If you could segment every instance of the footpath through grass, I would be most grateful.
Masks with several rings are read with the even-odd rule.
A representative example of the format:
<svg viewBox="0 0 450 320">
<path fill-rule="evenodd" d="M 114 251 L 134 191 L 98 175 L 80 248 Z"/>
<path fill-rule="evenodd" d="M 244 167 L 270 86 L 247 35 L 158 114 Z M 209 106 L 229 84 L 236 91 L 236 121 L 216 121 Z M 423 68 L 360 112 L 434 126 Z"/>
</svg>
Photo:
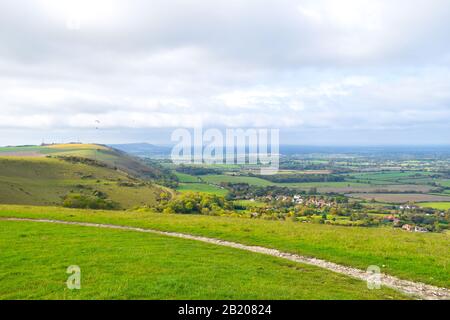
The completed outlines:
<svg viewBox="0 0 450 320">
<path fill-rule="evenodd" d="M 120 230 L 111 230 L 77 226 L 59 225 L 29 222 L 0 221 L 0 299 L 401 299 L 406 297 L 390 289 L 367 290 L 366 283 L 314 267 L 289 262 L 259 254 L 182 239 Z M 66 270 L 69 265 L 78 265 L 81 270 L 81 290 L 68 290 L 65 283 L 68 277 Z"/>
<path fill-rule="evenodd" d="M 428 234 L 412 233 L 390 228 L 379 228 L 343 227 L 313 224 L 257 220 L 238 218 L 191 215 L 170 215 L 142 212 L 117 212 L 76 210 L 48 207 L 0 206 L 0 216 L 13 217 L 41 218 L 106 223 L 142 227 L 166 231 L 173 231 L 205 236 L 238 242 L 249 245 L 258 245 L 293 253 L 325 259 L 337 263 L 364 269 L 371 265 L 378 265 L 383 272 L 409 280 L 417 281 L 449 288 L 450 282 L 449 264 L 450 260 L 450 233 L 426 233 Z"/>
</svg>

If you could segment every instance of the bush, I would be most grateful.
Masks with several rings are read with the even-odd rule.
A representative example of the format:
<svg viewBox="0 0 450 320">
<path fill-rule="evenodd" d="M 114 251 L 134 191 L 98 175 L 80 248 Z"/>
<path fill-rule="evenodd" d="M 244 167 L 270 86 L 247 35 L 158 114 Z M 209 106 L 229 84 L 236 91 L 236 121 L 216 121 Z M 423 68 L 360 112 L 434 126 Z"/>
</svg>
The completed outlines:
<svg viewBox="0 0 450 320">
<path fill-rule="evenodd" d="M 168 201 L 162 200 L 157 207 L 157 210 L 164 213 L 198 214 L 211 215 L 219 215 L 225 213 L 233 209 L 233 204 L 227 201 L 222 197 L 216 195 L 199 193 L 184 193 Z"/>
<path fill-rule="evenodd" d="M 63 206 L 69 208 L 92 209 L 105 209 L 110 210 L 119 208 L 118 204 L 110 200 L 98 197 L 99 196 L 91 196 L 79 194 L 69 194 L 64 198 L 63 202 Z"/>
<path fill-rule="evenodd" d="M 218 174 L 222 173 L 219 170 L 210 168 L 191 166 L 185 166 L 183 164 L 176 168 L 176 171 L 182 173 L 197 176 L 213 174 Z"/>
</svg>

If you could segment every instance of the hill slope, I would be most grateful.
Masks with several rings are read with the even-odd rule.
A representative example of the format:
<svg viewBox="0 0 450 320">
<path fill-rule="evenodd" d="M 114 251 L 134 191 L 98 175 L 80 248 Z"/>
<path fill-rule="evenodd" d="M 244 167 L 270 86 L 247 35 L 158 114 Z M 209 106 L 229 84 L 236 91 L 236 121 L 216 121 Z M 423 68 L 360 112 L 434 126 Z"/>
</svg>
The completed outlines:
<svg viewBox="0 0 450 320">
<path fill-rule="evenodd" d="M 68 144 L 37 147 L 0 148 L 0 203 L 13 204 L 44 205 L 62 205 L 64 198 L 70 195 L 99 196 L 117 203 L 119 208 L 124 209 L 140 205 L 152 205 L 160 193 L 161 189 L 153 184 L 150 179 L 163 174 L 156 169 L 145 165 L 138 160 L 119 151 L 100 145 L 72 145 Z"/>
<path fill-rule="evenodd" d="M 402 299 L 406 297 L 390 289 L 368 290 L 364 282 L 311 266 L 290 262 L 254 253 L 181 239 L 171 238 L 159 235 L 75 226 L 47 225 L 41 223 L 0 221 L 0 272 L 2 279 L 0 290 L 0 300 L 5 299 Z M 67 290 L 65 283 L 68 276 L 66 272 L 67 267 L 75 263 L 81 267 L 81 290 Z M 34 261 L 31 267 L 19 261 Z"/>
<path fill-rule="evenodd" d="M 53 145 L 33 146 L 5 147 L 0 149 L 0 157 L 5 156 L 34 157 L 42 157 L 46 156 L 57 157 L 81 157 L 103 162 L 112 168 L 116 168 L 136 177 L 144 179 L 160 179 L 164 174 L 158 168 L 149 166 L 140 161 L 139 158 L 134 157 L 122 151 L 102 145 L 92 144 L 51 144 Z"/>
<path fill-rule="evenodd" d="M 335 263 L 365 270 L 370 265 L 379 266 L 384 273 L 404 279 L 443 287 L 450 288 L 449 266 L 450 258 L 448 251 L 450 244 L 450 233 L 411 233 L 389 228 L 355 228 L 316 224 L 304 224 L 300 223 L 226 217 L 194 215 L 163 214 L 147 212 L 117 212 L 93 210 L 77 210 L 60 208 L 9 206 L 0 205 L 0 216 L 39 219 L 49 219 L 121 225 L 189 234 L 236 242 L 244 244 L 272 248 L 282 251 L 327 260 Z"/>
</svg>

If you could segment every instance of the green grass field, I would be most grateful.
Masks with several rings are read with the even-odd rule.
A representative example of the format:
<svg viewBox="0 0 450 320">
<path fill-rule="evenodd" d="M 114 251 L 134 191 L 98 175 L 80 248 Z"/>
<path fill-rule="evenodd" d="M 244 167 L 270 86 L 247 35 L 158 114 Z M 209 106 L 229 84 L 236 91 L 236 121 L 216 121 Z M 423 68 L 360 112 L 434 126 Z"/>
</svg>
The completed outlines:
<svg viewBox="0 0 450 320">
<path fill-rule="evenodd" d="M 177 189 L 177 191 L 182 192 L 200 192 L 219 195 L 220 196 L 224 196 L 229 192 L 225 189 L 220 188 L 212 185 L 209 185 L 205 183 L 180 183 Z"/>
<path fill-rule="evenodd" d="M 243 200 L 235 200 L 237 201 L 233 201 L 236 205 L 245 206 L 243 207 L 252 208 L 258 208 L 265 207 L 267 204 L 263 202 L 259 201 Z"/>
<path fill-rule="evenodd" d="M 366 269 L 370 265 L 379 265 L 383 272 L 403 278 L 450 288 L 449 253 L 450 233 L 412 233 L 390 228 L 378 228 L 344 227 L 314 224 L 258 220 L 237 218 L 190 215 L 167 215 L 144 212 L 119 212 L 76 210 L 57 208 L 10 206 L 0 206 L 0 216 L 9 217 L 49 218 L 64 220 L 97 222 L 144 227 L 161 230 L 181 232 L 218 238 L 253 245 L 259 245 L 308 256 L 320 258 L 345 265 Z"/>
<path fill-rule="evenodd" d="M 306 190 L 313 188 L 343 188 L 352 187 L 356 188 L 363 187 L 368 187 L 372 186 L 369 184 L 353 182 L 315 182 L 293 183 L 275 183 L 270 181 L 255 177 L 226 175 L 206 175 L 201 177 L 203 181 L 219 185 L 221 183 L 248 183 L 249 185 L 260 186 L 275 186 L 295 188 Z"/>
<path fill-rule="evenodd" d="M 424 203 L 419 203 L 419 206 L 424 207 L 437 209 L 442 210 L 449 210 L 450 208 L 450 202 L 426 202 Z"/>
<path fill-rule="evenodd" d="M 347 181 L 337 182 L 315 182 L 293 183 L 276 183 L 256 177 L 252 177 L 236 175 L 229 175 L 223 174 L 221 175 L 205 175 L 200 177 L 200 179 L 207 183 L 212 184 L 219 185 L 222 183 L 247 183 L 251 185 L 263 187 L 268 186 L 274 186 L 294 188 L 307 191 L 312 188 L 317 188 L 318 191 L 324 193 L 332 193 L 369 192 L 378 192 L 384 190 L 390 192 L 429 192 L 433 187 L 425 185 L 401 184 L 397 184 L 391 181 L 385 180 L 371 180 L 356 182 L 359 180 L 351 178 Z M 197 177 L 186 175 L 181 175 L 179 180 L 183 183 L 188 182 L 198 182 Z M 370 174 L 370 176 L 378 176 L 378 174 Z M 395 176 L 392 173 L 389 177 Z M 184 190 L 183 186 L 180 190 Z"/>
<path fill-rule="evenodd" d="M 203 181 L 207 182 L 208 183 L 216 184 L 218 185 L 222 183 L 248 183 L 249 185 L 262 186 L 266 186 L 273 185 L 275 184 L 271 182 L 260 178 L 254 177 L 241 176 L 223 175 L 206 175 L 201 177 Z"/>
<path fill-rule="evenodd" d="M 7 147 L 0 147 L 0 156 L 31 156 L 60 155 L 95 155 L 96 151 L 106 151 L 109 149 L 106 147 L 101 145 L 87 144 L 55 144 L 57 145 L 39 146 L 29 146 Z"/>
<path fill-rule="evenodd" d="M 198 177 L 193 176 L 188 174 L 177 172 L 175 171 L 174 173 L 177 177 L 181 183 L 198 183 L 199 181 Z"/>
<path fill-rule="evenodd" d="M 364 282 L 356 280 L 318 268 L 286 261 L 264 255 L 187 240 L 127 231 L 98 229 L 89 227 L 54 225 L 44 223 L 0 221 L 0 276 L 1 280 L 0 299 L 401 299 L 406 297 L 390 289 L 368 290 Z M 81 271 L 81 289 L 69 290 L 66 286 L 67 266 L 78 265 Z"/>
<path fill-rule="evenodd" d="M 450 188 L 450 179 L 439 179 L 441 180 L 436 180 L 435 182 L 445 187 Z"/>
</svg>

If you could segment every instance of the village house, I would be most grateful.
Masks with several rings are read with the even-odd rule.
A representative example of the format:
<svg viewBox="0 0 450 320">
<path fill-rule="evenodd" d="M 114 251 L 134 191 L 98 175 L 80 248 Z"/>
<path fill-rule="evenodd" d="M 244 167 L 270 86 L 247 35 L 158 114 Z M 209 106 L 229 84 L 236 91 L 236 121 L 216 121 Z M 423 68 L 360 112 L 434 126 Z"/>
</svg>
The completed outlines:
<svg viewBox="0 0 450 320">
<path fill-rule="evenodd" d="M 332 203 L 322 199 L 318 199 L 312 198 L 313 199 L 309 199 L 304 203 L 307 205 L 312 205 L 320 208 L 325 207 L 330 207 L 334 204 Z"/>
<path fill-rule="evenodd" d="M 294 198 L 293 196 L 292 202 L 296 203 L 297 204 L 302 204 L 304 202 L 303 198 L 299 195 L 294 195 Z"/>
<path fill-rule="evenodd" d="M 408 224 L 404 224 L 402 227 L 403 230 L 410 231 L 410 232 L 413 231 L 413 226 Z"/>
<path fill-rule="evenodd" d="M 428 229 L 422 227 L 416 226 L 414 228 L 414 232 L 421 232 L 423 233 L 428 232 Z"/>
<path fill-rule="evenodd" d="M 387 221 L 392 222 L 394 226 L 399 226 L 399 225 L 401 221 L 400 219 L 395 217 L 396 216 L 390 215 L 389 215 L 384 218 Z"/>
<path fill-rule="evenodd" d="M 398 209 L 403 210 L 412 210 L 419 209 L 417 208 L 419 207 L 410 205 L 406 205 L 404 206 L 402 205 L 398 207 L 400 208 Z"/>
<path fill-rule="evenodd" d="M 429 230 L 423 227 L 418 226 L 414 226 L 407 224 L 406 224 L 402 226 L 402 229 L 411 232 L 416 232 L 425 233 Z"/>
</svg>

